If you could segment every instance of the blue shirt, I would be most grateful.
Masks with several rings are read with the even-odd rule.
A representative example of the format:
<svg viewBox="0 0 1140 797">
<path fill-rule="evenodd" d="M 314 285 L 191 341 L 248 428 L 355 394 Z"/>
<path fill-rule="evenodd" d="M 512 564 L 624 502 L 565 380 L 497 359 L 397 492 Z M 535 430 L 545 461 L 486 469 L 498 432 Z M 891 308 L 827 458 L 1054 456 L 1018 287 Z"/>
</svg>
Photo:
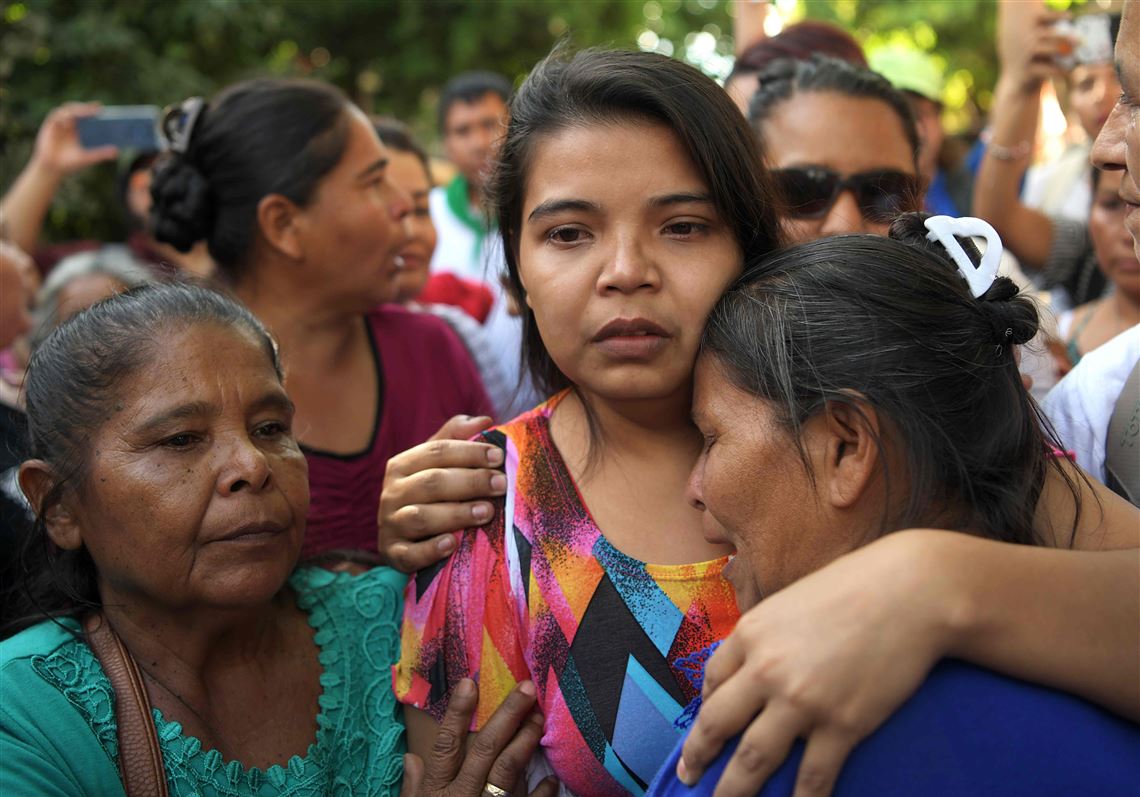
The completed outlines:
<svg viewBox="0 0 1140 797">
<path fill-rule="evenodd" d="M 845 763 L 832 797 L 1082 797 L 1140 795 L 1140 727 L 1071 695 L 1013 679 L 957 661 L 940 662 L 917 693 L 881 727 L 857 747 Z M 683 786 L 674 775 L 682 747 L 678 745 L 647 792 L 654 797 L 710 796 L 739 740 L 731 741 L 694 788 Z M 759 793 L 760 797 L 791 796 L 804 747 L 801 740 Z"/>
</svg>

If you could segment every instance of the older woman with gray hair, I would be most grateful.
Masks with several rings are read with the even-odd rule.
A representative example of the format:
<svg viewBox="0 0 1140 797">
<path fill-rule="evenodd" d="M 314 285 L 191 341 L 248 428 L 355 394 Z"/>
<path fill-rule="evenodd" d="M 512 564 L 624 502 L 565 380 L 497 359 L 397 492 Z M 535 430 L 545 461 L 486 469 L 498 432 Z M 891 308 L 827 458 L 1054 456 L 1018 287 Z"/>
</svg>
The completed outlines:
<svg viewBox="0 0 1140 797">
<path fill-rule="evenodd" d="M 156 280 L 147 267 L 138 261 L 125 246 L 109 245 L 96 250 L 78 253 L 64 258 L 51 272 L 43 284 L 37 296 L 28 348 L 34 351 L 56 327 L 80 311 L 110 296 Z"/>
</svg>

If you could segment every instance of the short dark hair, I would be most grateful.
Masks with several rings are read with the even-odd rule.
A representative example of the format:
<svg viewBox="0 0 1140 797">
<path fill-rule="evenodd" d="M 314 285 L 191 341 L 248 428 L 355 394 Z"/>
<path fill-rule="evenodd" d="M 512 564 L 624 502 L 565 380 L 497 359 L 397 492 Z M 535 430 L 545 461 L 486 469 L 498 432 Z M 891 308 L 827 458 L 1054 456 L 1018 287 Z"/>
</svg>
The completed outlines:
<svg viewBox="0 0 1140 797">
<path fill-rule="evenodd" d="M 415 140 L 408 126 L 394 117 L 381 116 L 373 117 L 371 121 L 376 132 L 383 144 L 389 149 L 414 155 L 418 158 L 428 176 L 428 182 L 432 183 L 432 175 L 429 159 L 425 151 Z"/>
<path fill-rule="evenodd" d="M 714 308 L 703 336 L 702 353 L 739 389 L 774 403 L 779 421 L 792 432 L 809 475 L 813 471 L 801 441 L 802 425 L 832 402 L 873 407 L 885 421 L 884 428 L 901 453 L 910 495 L 904 505 L 890 495 L 889 472 L 883 531 L 937 523 L 1014 543 L 1038 543 L 1032 521 L 1048 467 L 1060 467 L 1046 446 L 1055 442 L 1041 413 L 1021 382 L 1012 346 L 1029 341 L 1038 332 L 1038 309 L 1008 278 L 998 277 L 982 296 L 976 299 L 941 245 L 926 238 L 925 214 L 907 213 L 895 220 L 889 236 L 840 235 L 794 246 L 753 264 Z M 980 258 L 972 242 L 959 240 L 975 262 Z M 1062 469 L 1079 507 L 1079 493 Z M 904 506 L 894 517 L 887 513 L 891 506 Z"/>
<path fill-rule="evenodd" d="M 549 394 L 573 386 L 546 351 L 519 275 L 519 245 L 525 188 L 533 152 L 543 136 L 566 129 L 616 121 L 645 120 L 667 126 L 676 136 L 709 189 L 715 207 L 746 257 L 777 249 L 782 239 L 772 178 L 763 163 L 757 140 L 725 91 L 696 68 L 656 53 L 590 49 L 571 55 L 558 48 L 535 67 L 511 101 L 509 125 L 499 153 L 499 161 L 488 186 L 490 212 L 497 218 L 507 269 L 508 286 L 522 311 L 524 358 L 536 386 Z"/>
<path fill-rule="evenodd" d="M 151 221 L 155 238 L 185 252 L 200 240 L 206 240 L 212 258 L 230 280 L 240 276 L 257 230 L 257 208 L 261 199 L 270 194 L 281 194 L 302 207 L 310 201 L 320 180 L 340 162 L 347 140 L 349 99 L 337 88 L 312 80 L 255 79 L 230 86 L 204 107 L 193 128 L 186 153 L 169 153 L 157 165 L 152 188 Z"/>
<path fill-rule="evenodd" d="M 95 566 L 86 550 L 68 551 L 56 547 L 47 533 L 45 517 L 69 490 L 82 489 L 90 466 L 92 437 L 110 415 L 120 397 L 120 384 L 149 363 L 160 340 L 174 330 L 200 324 L 217 325 L 245 330 L 260 342 L 279 379 L 283 376 L 276 345 L 261 322 L 239 303 L 207 288 L 181 283 L 148 284 L 101 301 L 58 326 L 32 354 L 25 383 L 29 457 L 46 461 L 55 472 L 55 484 L 38 506 L 32 506 L 36 518 L 32 533 L 23 541 L 18 572 L 10 598 L 16 606 L 6 615 L 21 618 L 16 624 L 22 626 L 46 616 L 63 616 L 99 606 Z"/>
<path fill-rule="evenodd" d="M 749 105 L 749 119 L 763 139 L 762 125 L 779 106 L 799 93 L 830 92 L 849 97 L 879 100 L 890 108 L 899 119 L 917 163 L 920 141 L 913 109 L 906 96 L 894 87 L 885 77 L 868 69 L 839 59 L 816 55 L 806 60 L 781 59 L 772 62 L 759 72 L 759 85 Z"/>
<path fill-rule="evenodd" d="M 438 122 L 440 133 L 446 135 L 447 114 L 452 106 L 459 101 L 470 104 L 478 101 L 488 94 L 493 94 L 501 98 L 505 104 L 509 101 L 512 90 L 511 82 L 505 77 L 497 73 L 486 71 L 472 71 L 462 73 L 449 80 L 442 90 L 439 103 Z"/>
<path fill-rule="evenodd" d="M 740 75 L 758 73 L 774 61 L 782 59 L 807 60 L 815 54 L 833 57 L 866 68 L 868 63 L 861 47 L 851 34 L 836 25 L 817 20 L 806 20 L 787 27 L 775 36 L 758 41 L 746 48 L 736 59 L 726 83 Z"/>
</svg>

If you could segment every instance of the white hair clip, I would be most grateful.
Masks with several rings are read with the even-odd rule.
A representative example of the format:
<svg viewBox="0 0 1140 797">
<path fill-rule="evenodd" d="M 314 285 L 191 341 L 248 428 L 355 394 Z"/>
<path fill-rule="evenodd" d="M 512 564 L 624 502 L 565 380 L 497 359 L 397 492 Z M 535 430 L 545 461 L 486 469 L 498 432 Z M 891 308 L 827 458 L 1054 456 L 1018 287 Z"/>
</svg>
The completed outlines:
<svg viewBox="0 0 1140 797">
<path fill-rule="evenodd" d="M 944 215 L 927 218 L 924 224 L 928 230 L 927 240 L 938 241 L 946 250 L 967 282 L 974 297 L 979 298 L 990 288 L 998 273 L 1002 250 L 1001 240 L 996 230 L 984 220 L 974 217 L 956 218 Z M 979 265 L 975 266 L 956 236 L 961 237 L 983 237 L 987 243 Z"/>
</svg>

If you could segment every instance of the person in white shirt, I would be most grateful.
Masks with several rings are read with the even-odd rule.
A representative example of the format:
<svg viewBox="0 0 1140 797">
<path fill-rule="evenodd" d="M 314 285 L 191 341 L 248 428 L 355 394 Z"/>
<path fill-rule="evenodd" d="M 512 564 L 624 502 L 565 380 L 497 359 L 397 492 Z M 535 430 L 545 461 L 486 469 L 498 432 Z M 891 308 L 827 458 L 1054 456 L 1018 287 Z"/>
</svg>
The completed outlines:
<svg viewBox="0 0 1140 797">
<path fill-rule="evenodd" d="M 484 323 L 487 339 L 501 355 L 502 370 L 511 386 L 519 385 L 514 401 L 506 408 L 504 417 L 508 418 L 532 406 L 541 399 L 530 385 L 521 383 L 521 320 L 512 314 L 499 278 L 504 271 L 504 262 L 497 230 L 488 220 L 482 206 L 482 191 L 495 157 L 508 115 L 507 102 L 511 92 L 511 83 L 503 76 L 488 72 L 467 72 L 457 76 L 446 84 L 440 100 L 439 125 L 448 159 L 456 166 L 458 173 L 449 184 L 432 189 L 429 198 L 430 215 L 438 233 L 438 244 L 430 263 L 432 274 L 449 273 L 461 278 L 484 283 L 494 295 L 494 303 Z"/>
</svg>

